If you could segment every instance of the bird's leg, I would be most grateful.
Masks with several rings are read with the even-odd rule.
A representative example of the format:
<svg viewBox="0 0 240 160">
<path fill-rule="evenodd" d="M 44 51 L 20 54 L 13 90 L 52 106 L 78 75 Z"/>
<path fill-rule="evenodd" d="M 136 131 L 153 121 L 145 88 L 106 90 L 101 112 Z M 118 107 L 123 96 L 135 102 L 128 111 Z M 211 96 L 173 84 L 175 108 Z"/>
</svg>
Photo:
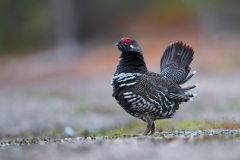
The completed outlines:
<svg viewBox="0 0 240 160">
<path fill-rule="evenodd" d="M 151 129 L 151 123 L 149 122 L 147 122 L 147 125 L 145 130 L 143 134 L 143 136 L 147 136 L 148 132 L 149 133 Z"/>
<path fill-rule="evenodd" d="M 155 125 L 154 121 L 148 120 L 147 123 L 147 125 L 145 130 L 143 134 L 143 136 L 147 136 L 147 135 L 151 130 L 151 134 L 153 134 L 155 131 Z"/>
<path fill-rule="evenodd" d="M 152 122 L 151 133 L 151 135 L 155 133 L 155 124 L 156 123 Z"/>
</svg>

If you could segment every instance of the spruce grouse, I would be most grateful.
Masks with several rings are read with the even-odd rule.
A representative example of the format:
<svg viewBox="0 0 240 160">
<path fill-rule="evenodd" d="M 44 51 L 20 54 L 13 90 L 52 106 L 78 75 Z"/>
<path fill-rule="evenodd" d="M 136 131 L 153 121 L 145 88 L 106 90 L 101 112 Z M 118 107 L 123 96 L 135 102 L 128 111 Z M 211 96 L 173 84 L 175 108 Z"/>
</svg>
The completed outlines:
<svg viewBox="0 0 240 160">
<path fill-rule="evenodd" d="M 142 120 L 147 123 L 146 129 L 143 134 L 146 136 L 150 131 L 152 135 L 155 131 L 155 125 L 154 121 L 158 119 L 163 119 L 172 118 L 181 103 L 189 101 L 193 97 L 197 94 L 185 93 L 188 91 L 196 87 L 197 84 L 184 88 L 183 89 L 180 85 L 188 81 L 196 72 L 196 70 L 188 76 L 191 68 L 189 66 L 193 59 L 194 52 L 192 47 L 189 45 L 180 41 L 176 41 L 167 47 L 161 59 L 160 68 L 160 74 L 155 73 L 148 71 L 143 56 L 141 48 L 135 40 L 125 37 L 115 44 L 121 52 L 120 60 L 115 73 L 112 79 L 113 92 L 112 96 L 116 99 L 120 106 L 127 112 L 133 116 Z"/>
</svg>

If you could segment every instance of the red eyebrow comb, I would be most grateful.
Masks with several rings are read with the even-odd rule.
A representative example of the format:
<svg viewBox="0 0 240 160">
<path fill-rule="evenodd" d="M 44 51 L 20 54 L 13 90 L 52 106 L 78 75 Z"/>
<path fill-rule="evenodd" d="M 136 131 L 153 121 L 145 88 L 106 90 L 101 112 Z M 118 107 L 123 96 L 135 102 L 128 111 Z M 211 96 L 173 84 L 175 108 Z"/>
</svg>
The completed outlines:
<svg viewBox="0 0 240 160">
<path fill-rule="evenodd" d="M 129 38 L 124 38 L 123 41 L 125 43 L 132 43 L 132 40 Z"/>
</svg>

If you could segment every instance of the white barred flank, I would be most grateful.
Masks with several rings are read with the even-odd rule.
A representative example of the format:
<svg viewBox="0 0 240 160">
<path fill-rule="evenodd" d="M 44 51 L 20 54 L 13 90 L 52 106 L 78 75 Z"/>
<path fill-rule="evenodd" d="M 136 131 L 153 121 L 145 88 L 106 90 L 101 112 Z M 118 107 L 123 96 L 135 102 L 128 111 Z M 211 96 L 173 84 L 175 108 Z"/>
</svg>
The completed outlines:
<svg viewBox="0 0 240 160">
<path fill-rule="evenodd" d="M 133 99 L 128 100 L 129 103 L 134 102 L 137 98 L 133 98 Z M 133 104 L 134 104 L 135 103 L 133 103 Z"/>
<path fill-rule="evenodd" d="M 166 113 L 162 113 L 162 117 L 166 117 L 168 113 L 169 112 L 164 112 Z"/>
<path fill-rule="evenodd" d="M 123 95 L 130 95 L 134 93 L 132 92 L 127 92 L 123 93 Z"/>
<path fill-rule="evenodd" d="M 123 97 L 125 98 L 132 98 L 132 96 L 130 95 L 126 96 Z"/>
<path fill-rule="evenodd" d="M 163 92 L 160 91 L 160 92 L 162 96 L 160 97 L 164 97 L 165 101 L 167 101 L 169 104 L 170 102 Z"/>
<path fill-rule="evenodd" d="M 115 74 L 113 77 L 113 79 L 117 79 L 120 80 L 125 78 L 134 77 L 138 77 L 142 75 L 143 74 L 137 73 L 122 73 L 118 74 Z"/>
<path fill-rule="evenodd" d="M 131 107 L 130 107 L 132 110 L 144 112 L 150 114 L 158 114 L 158 115 L 162 114 L 163 109 L 162 107 L 163 105 L 167 107 L 168 108 L 172 107 L 171 108 L 170 110 L 172 110 L 175 104 L 169 101 L 163 102 L 160 99 L 161 99 L 161 95 L 165 95 L 163 93 L 159 93 L 157 97 L 156 95 L 155 98 L 160 100 L 161 101 L 158 101 L 148 97 L 147 100 L 141 96 L 140 95 L 136 95 L 132 92 L 125 92 L 124 94 L 123 92 L 123 97 L 129 100 L 127 102 L 131 103 Z M 169 112 L 169 114 L 173 114 L 169 111 L 167 111 L 164 115 L 168 116 L 168 113 Z M 154 107 L 154 105 L 155 104 L 159 107 Z"/>
<path fill-rule="evenodd" d="M 171 107 L 172 110 L 172 106 L 170 105 L 168 105 L 164 102 L 165 107 L 167 108 Z"/>
<path fill-rule="evenodd" d="M 156 101 L 154 99 L 148 98 L 150 101 L 158 105 L 159 106 L 161 105 Z"/>
<path fill-rule="evenodd" d="M 123 79 L 117 81 L 119 82 L 123 82 L 137 78 L 134 76 L 130 76 L 132 77 L 127 77 Z"/>
<path fill-rule="evenodd" d="M 143 74 L 137 73 L 122 73 L 118 74 L 115 74 L 112 79 L 111 83 L 112 85 L 114 81 L 119 82 L 126 82 L 124 81 L 132 80 L 136 78 L 141 76 Z"/>
<path fill-rule="evenodd" d="M 136 84 L 138 82 L 134 82 L 130 83 L 124 84 L 119 85 L 119 87 L 130 86 L 132 86 Z"/>
</svg>

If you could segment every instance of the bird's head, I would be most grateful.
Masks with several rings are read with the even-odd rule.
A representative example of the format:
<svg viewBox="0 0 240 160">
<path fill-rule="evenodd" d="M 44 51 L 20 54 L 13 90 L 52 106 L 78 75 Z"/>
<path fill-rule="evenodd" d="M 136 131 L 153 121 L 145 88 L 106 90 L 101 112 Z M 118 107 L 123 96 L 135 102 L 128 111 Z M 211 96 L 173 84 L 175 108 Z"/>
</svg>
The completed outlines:
<svg viewBox="0 0 240 160">
<path fill-rule="evenodd" d="M 114 45 L 117 46 L 120 51 L 125 52 L 138 52 L 142 53 L 141 47 L 139 45 L 136 41 L 130 38 L 126 37 L 123 38 L 118 42 Z"/>
</svg>

